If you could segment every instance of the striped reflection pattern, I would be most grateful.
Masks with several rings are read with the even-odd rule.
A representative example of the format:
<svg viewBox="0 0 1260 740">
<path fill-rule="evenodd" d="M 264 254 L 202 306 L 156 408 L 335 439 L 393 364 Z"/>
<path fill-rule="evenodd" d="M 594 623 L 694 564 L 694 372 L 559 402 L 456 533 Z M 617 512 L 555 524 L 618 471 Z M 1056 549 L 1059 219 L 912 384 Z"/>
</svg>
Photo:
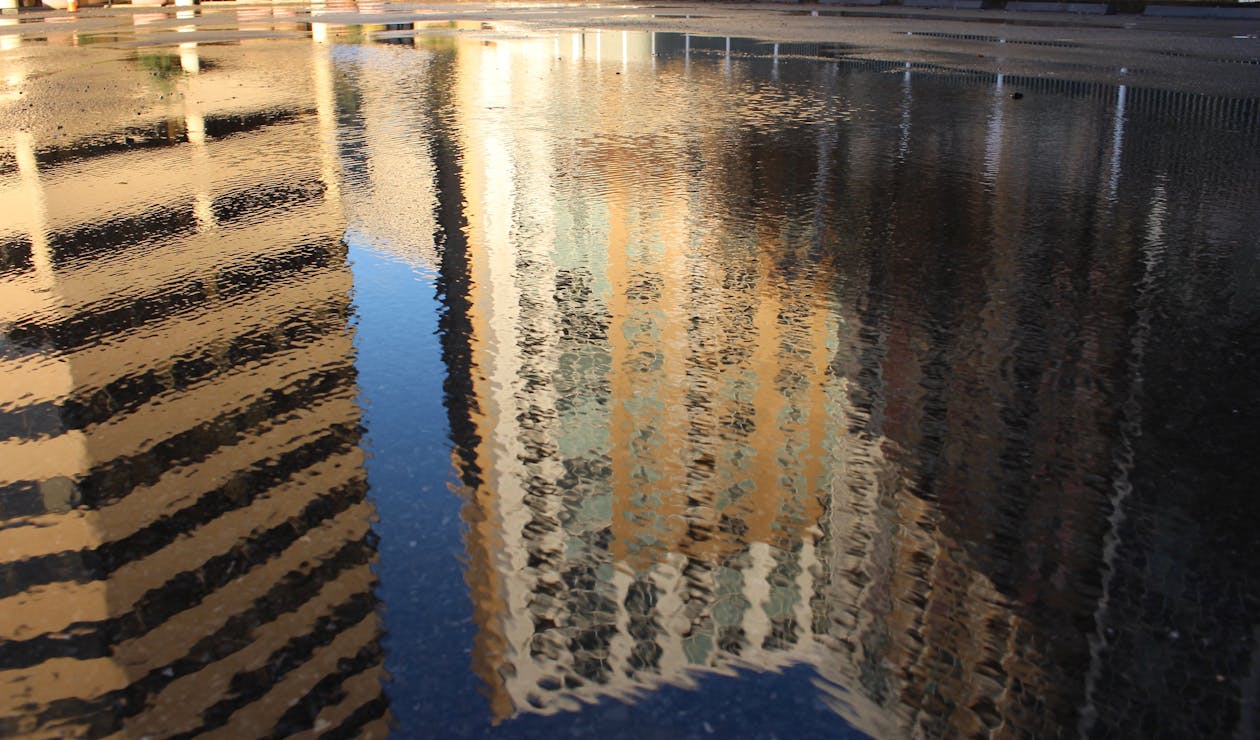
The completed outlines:
<svg viewBox="0 0 1260 740">
<path fill-rule="evenodd" d="M 318 147 L 335 116 L 330 64 L 322 47 L 289 46 L 286 85 L 271 79 L 281 72 L 231 63 L 189 64 L 189 48 L 180 51 L 186 73 L 166 82 L 182 94 L 155 106 L 145 124 L 111 121 L 67 144 L 18 134 L 11 149 L 15 165 L 0 177 L 3 336 L 0 364 L 0 736 L 184 736 L 210 732 L 236 736 L 384 737 L 388 720 L 373 564 L 377 558 L 363 457 L 351 328 L 351 279 L 333 153 Z M 141 80 L 150 73 L 137 63 L 130 70 Z"/>
</svg>

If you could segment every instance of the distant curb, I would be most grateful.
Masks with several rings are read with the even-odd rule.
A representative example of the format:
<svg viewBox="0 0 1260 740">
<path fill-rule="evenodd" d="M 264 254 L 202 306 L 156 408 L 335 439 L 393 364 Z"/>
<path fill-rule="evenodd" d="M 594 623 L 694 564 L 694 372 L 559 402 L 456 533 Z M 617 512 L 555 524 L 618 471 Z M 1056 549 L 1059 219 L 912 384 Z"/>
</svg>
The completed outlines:
<svg viewBox="0 0 1260 740">
<path fill-rule="evenodd" d="M 892 9 L 892 8 L 983 11 L 1000 11 L 1034 13 L 1053 13 L 1075 15 L 1141 15 L 1146 17 L 1219 19 L 1226 20 L 1260 20 L 1260 3 L 1244 5 L 1213 5 L 1204 3 L 1152 4 L 1131 0 L 1119 0 L 1115 2 L 1058 2 L 1051 0 L 816 0 L 821 5 L 835 7 L 870 8 Z M 763 2 L 794 3 L 801 0 L 762 0 Z"/>
</svg>

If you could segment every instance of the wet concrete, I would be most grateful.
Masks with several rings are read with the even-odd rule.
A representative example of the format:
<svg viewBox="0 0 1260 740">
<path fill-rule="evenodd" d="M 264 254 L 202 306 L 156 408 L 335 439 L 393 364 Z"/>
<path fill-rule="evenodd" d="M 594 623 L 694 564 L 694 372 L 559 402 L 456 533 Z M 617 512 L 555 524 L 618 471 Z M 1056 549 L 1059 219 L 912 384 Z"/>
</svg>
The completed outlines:
<svg viewBox="0 0 1260 740">
<path fill-rule="evenodd" d="M 1124 15 L 1098 16 L 1010 11 L 973 11 L 892 6 L 880 8 L 720 4 L 575 6 L 562 4 L 487 7 L 473 3 L 415 6 L 382 3 L 351 8 L 215 3 L 184 11 L 180 20 L 173 8 L 86 8 L 75 14 L 24 12 L 22 21 L 45 18 L 48 25 L 36 21 L 0 28 L 0 35 L 41 35 L 52 30 L 84 34 L 133 33 L 137 15 L 156 29 L 179 26 L 206 41 L 285 34 L 268 20 L 274 9 L 298 22 L 310 21 L 312 12 L 322 15 L 321 22 L 344 26 L 447 22 L 508 22 L 535 29 L 599 27 L 618 30 L 652 30 L 799 42 L 824 42 L 844 45 L 853 56 L 941 63 L 992 73 L 1053 75 L 1073 79 L 1251 96 L 1260 89 L 1255 72 L 1260 55 L 1260 26 L 1253 20 L 1164 18 Z M 153 43 L 137 37 L 132 43 Z"/>
<path fill-rule="evenodd" d="M 1260 402 L 1260 110 L 1249 40 L 1232 24 L 1085 19 L 1062 28 L 989 16 L 817 17 L 736 6 L 321 8 L 283 5 L 25 14 L 0 42 L 0 735 L 112 735 L 628 737 L 1194 737 L 1254 735 L 1260 671 L 1256 447 Z"/>
</svg>

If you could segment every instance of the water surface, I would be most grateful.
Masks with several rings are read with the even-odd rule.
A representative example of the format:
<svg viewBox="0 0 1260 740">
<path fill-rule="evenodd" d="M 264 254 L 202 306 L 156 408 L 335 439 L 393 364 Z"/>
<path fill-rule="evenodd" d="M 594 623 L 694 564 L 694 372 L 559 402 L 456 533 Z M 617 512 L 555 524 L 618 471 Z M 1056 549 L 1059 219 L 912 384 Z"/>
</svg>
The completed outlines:
<svg viewBox="0 0 1260 740">
<path fill-rule="evenodd" d="M 1260 110 L 1255 101 L 835 56 L 823 47 L 632 32 L 525 32 L 477 25 L 475 32 L 349 34 L 137 49 L 81 44 L 83 89 L 49 55 L 56 39 L 27 38 L 5 49 L 7 146 L 0 154 L 0 363 L 0 734 L 158 735 L 481 736 L 1252 736 L 1260 682 L 1259 511 L 1251 453 L 1260 447 Z M 24 108 L 93 112 L 35 124 Z"/>
</svg>

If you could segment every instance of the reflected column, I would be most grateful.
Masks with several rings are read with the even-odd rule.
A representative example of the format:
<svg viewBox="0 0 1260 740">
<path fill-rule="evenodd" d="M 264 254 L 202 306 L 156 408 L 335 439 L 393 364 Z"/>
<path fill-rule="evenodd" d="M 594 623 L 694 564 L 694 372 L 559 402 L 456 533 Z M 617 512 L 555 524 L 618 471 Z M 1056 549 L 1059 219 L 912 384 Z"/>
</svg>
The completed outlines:
<svg viewBox="0 0 1260 740">
<path fill-rule="evenodd" d="M 217 227 L 210 190 L 211 176 L 211 166 L 207 152 L 205 122 L 196 88 L 199 86 L 195 77 L 200 73 L 201 66 L 196 42 L 184 42 L 179 45 L 179 51 L 181 66 L 185 73 L 193 77 L 186 81 L 186 91 L 184 97 L 184 109 L 185 129 L 190 148 L 190 157 L 193 172 L 194 212 L 198 230 L 202 232 L 209 231 Z M 188 19 L 194 17 L 196 11 L 178 11 L 177 17 Z M 195 25 L 186 25 L 179 28 L 179 32 L 195 32 Z"/>
<path fill-rule="evenodd" d="M 328 23 L 312 23 L 312 51 L 311 64 L 319 134 L 320 178 L 326 188 L 325 196 L 331 203 L 340 204 L 341 200 L 337 138 L 337 119 L 334 74 L 330 49 L 327 45 Z"/>
<path fill-rule="evenodd" d="M 912 89 L 912 75 L 910 62 L 906 62 L 903 74 L 901 112 L 897 153 L 899 160 L 904 159 L 908 151 L 911 129 Z"/>
<path fill-rule="evenodd" d="M 1003 95 L 1004 74 L 997 74 L 993 95 L 993 103 L 989 118 L 986 132 L 984 158 L 984 180 L 991 188 L 995 186 L 1000 163 L 1003 129 L 1003 116 L 1005 108 L 1005 101 Z"/>
<path fill-rule="evenodd" d="M 47 233 L 47 216 L 43 191 L 38 172 L 38 168 L 32 136 L 26 132 L 16 132 L 15 137 L 15 152 L 23 188 L 29 199 L 27 211 L 28 223 L 27 229 L 30 236 L 34 271 L 41 290 L 51 291 L 55 284 L 54 268 Z"/>
<path fill-rule="evenodd" d="M 181 67 L 185 73 L 192 75 L 200 73 L 200 63 L 196 42 L 183 42 L 178 45 Z M 196 18 L 196 11 L 190 10 L 183 10 L 176 13 L 177 19 L 190 20 Z M 182 33 L 191 33 L 196 31 L 196 26 L 192 24 L 187 24 L 178 27 L 177 32 Z M 191 4 L 191 0 L 177 0 L 177 4 L 184 5 Z"/>
<path fill-rule="evenodd" d="M 1110 165 L 1109 188 L 1109 199 L 1114 203 L 1117 194 L 1126 120 L 1126 108 L 1127 85 L 1118 86 L 1115 107 L 1112 146 L 1112 153 Z"/>
</svg>

